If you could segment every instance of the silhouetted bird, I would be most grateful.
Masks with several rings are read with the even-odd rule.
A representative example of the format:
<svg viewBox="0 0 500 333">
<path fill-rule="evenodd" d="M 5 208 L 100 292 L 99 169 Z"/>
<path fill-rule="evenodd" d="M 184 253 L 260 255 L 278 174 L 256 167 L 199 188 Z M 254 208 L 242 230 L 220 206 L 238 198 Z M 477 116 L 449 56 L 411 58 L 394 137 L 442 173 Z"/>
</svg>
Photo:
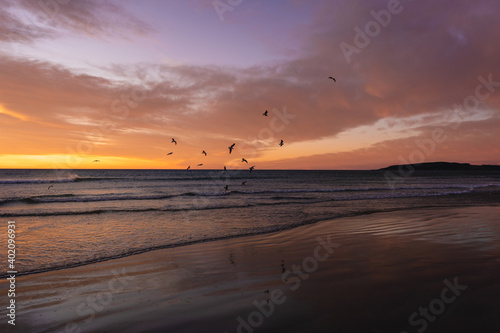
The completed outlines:
<svg viewBox="0 0 500 333">
<path fill-rule="evenodd" d="M 173 137 L 171 143 L 175 143 L 176 146 L 177 144 L 177 143 L 175 139 Z"/>
<path fill-rule="evenodd" d="M 190 166 L 188 166 L 186 170 L 190 170 Z"/>
<path fill-rule="evenodd" d="M 255 167 L 255 166 L 256 165 L 252 166 L 249 168 L 250 172 L 252 172 Z"/>
<path fill-rule="evenodd" d="M 203 164 L 199 164 L 196 166 L 203 166 Z"/>
<path fill-rule="evenodd" d="M 207 152 L 206 154 L 205 150 L 203 150 L 202 153 L 203 154 L 206 156 L 207 156 Z"/>
<path fill-rule="evenodd" d="M 264 116 L 268 116 L 268 110 L 266 110 L 263 114 Z"/>
<path fill-rule="evenodd" d="M 284 143 L 282 139 L 279 145 L 279 146 L 283 146 Z"/>
<path fill-rule="evenodd" d="M 231 154 L 233 149 L 234 149 L 235 143 L 232 144 L 232 145 L 228 147 L 229 151 L 229 154 Z"/>
<path fill-rule="evenodd" d="M 174 154 L 172 153 L 174 152 L 171 152 L 167 154 L 167 156 L 170 155 Z"/>
<path fill-rule="evenodd" d="M 225 165 L 223 168 L 223 169 L 224 174 L 227 170 Z"/>
<path fill-rule="evenodd" d="M 48 190 L 54 186 L 52 185 L 50 185 L 47 190 Z"/>
<path fill-rule="evenodd" d="M 225 191 L 228 191 L 228 185 L 227 185 L 224 187 Z"/>
<path fill-rule="evenodd" d="M 245 186 L 247 182 L 248 181 L 244 181 L 240 184 L 243 186 Z"/>
<path fill-rule="evenodd" d="M 100 162 L 100 160 L 95 160 L 92 162 Z"/>
<path fill-rule="evenodd" d="M 242 158 L 242 162 L 248 163 L 248 161 L 244 158 Z"/>
<path fill-rule="evenodd" d="M 336 79 L 331 76 L 328 78 L 331 79 L 335 82 L 336 82 Z"/>
</svg>

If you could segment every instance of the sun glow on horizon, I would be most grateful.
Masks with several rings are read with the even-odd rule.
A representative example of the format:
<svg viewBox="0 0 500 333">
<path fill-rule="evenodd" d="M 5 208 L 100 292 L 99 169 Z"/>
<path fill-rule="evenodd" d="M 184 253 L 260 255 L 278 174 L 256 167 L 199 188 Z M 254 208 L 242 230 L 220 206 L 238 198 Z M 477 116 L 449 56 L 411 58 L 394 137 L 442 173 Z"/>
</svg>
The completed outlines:
<svg viewBox="0 0 500 333">
<path fill-rule="evenodd" d="M 181 169 L 185 167 L 179 163 L 179 161 L 152 160 L 138 158 L 109 156 L 82 156 L 58 154 L 46 155 L 19 155 L 5 154 L 0 156 L 0 168 L 7 169 L 99 169 Z"/>
</svg>

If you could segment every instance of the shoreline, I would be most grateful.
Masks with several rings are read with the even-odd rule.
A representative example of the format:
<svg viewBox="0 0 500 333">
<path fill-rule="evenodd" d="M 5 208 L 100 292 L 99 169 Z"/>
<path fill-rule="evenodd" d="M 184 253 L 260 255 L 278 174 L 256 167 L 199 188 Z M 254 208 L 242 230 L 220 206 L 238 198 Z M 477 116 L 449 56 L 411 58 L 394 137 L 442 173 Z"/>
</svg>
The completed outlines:
<svg viewBox="0 0 500 333">
<path fill-rule="evenodd" d="M 355 212 L 341 213 L 336 216 L 324 217 L 312 220 L 308 220 L 298 223 L 280 226 L 275 226 L 271 231 L 267 227 L 262 230 L 234 235 L 229 235 L 212 238 L 202 239 L 178 243 L 161 245 L 119 254 L 88 261 L 67 264 L 58 266 L 18 272 L 16 276 L 25 276 L 80 267 L 99 263 L 111 260 L 115 260 L 158 250 L 188 246 L 204 243 L 221 241 L 236 238 L 257 236 L 271 234 L 291 230 L 302 227 L 344 218 L 353 217 L 361 217 L 380 213 L 403 212 L 407 210 L 434 208 L 450 208 L 450 202 L 454 202 L 459 199 L 461 207 L 479 207 L 500 206 L 495 200 L 500 200 L 500 192 L 492 194 L 486 202 L 479 191 L 475 193 L 459 194 L 455 197 L 441 196 L 436 196 L 437 202 L 431 205 L 427 203 L 410 207 L 405 206 L 395 207 L 375 211 L 370 210 Z M 0 275 L 2 279 L 9 275 L 4 270 Z M 420 197 L 408 197 L 401 200 L 413 200 Z M 392 198 L 374 199 L 372 200 L 392 200 Z M 340 203 L 344 201 L 337 200 L 332 202 Z"/>
<path fill-rule="evenodd" d="M 408 316 L 440 294 L 446 279 L 452 284 L 455 277 L 470 288 L 450 306 L 443 318 L 429 326 L 426 332 L 452 327 L 457 331 L 470 325 L 459 318 L 460 312 L 474 304 L 481 304 L 486 310 L 481 316 L 488 324 L 499 325 L 499 321 L 487 316 L 500 309 L 494 299 L 500 295 L 500 283 L 493 278 L 499 275 L 500 249 L 496 246 L 499 235 L 498 219 L 500 206 L 471 206 L 456 208 L 419 208 L 402 211 L 383 212 L 324 221 L 277 232 L 219 240 L 157 250 L 77 267 L 17 277 L 18 301 L 16 327 L 45 332 L 120 332 L 167 331 L 185 332 L 204 331 L 236 332 L 239 324 L 242 331 L 259 330 L 272 332 L 326 329 L 333 331 L 369 331 L 370 326 L 383 331 L 392 329 L 409 330 Z M 327 244 L 339 244 L 330 251 L 318 239 Z M 487 324 L 476 324 L 477 332 Z M 0 288 L 2 293 L 6 292 L 3 280 Z M 479 226 L 473 221 L 483 220 Z M 5 317 L 4 306 L 0 314 Z"/>
</svg>

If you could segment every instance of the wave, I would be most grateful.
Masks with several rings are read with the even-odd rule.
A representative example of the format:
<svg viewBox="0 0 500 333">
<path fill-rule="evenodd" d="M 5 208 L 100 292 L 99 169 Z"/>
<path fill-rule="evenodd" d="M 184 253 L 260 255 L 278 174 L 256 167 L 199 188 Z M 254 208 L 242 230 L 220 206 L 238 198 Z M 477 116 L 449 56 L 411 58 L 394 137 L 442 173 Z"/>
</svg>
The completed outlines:
<svg viewBox="0 0 500 333">
<path fill-rule="evenodd" d="M 364 192 L 388 190 L 388 189 L 371 188 L 367 189 L 304 189 L 282 190 L 238 191 L 240 190 L 213 192 L 188 192 L 173 194 L 133 195 L 121 195 L 111 194 L 87 196 L 71 194 L 51 195 L 46 195 L 16 198 L 6 199 L 0 201 L 0 205 L 18 202 L 26 204 L 62 203 L 81 202 L 125 201 L 156 200 L 161 200 L 179 197 L 193 197 L 197 196 L 204 197 L 215 197 L 233 195 L 239 195 L 274 194 L 307 193 L 324 193 L 347 192 Z M 275 196 L 271 198 L 277 198 L 284 199 L 288 197 L 284 196 Z"/>
<path fill-rule="evenodd" d="M 351 192 L 386 192 L 391 197 L 402 197 L 408 195 L 394 195 L 395 191 L 400 190 L 454 190 L 447 192 L 443 192 L 443 194 L 454 194 L 468 192 L 477 189 L 484 189 L 500 187 L 500 185 L 494 184 L 487 184 L 489 185 L 451 186 L 415 187 L 399 187 L 394 190 L 379 187 L 367 188 L 351 188 L 329 189 L 291 189 L 269 190 L 243 191 L 239 190 L 214 192 L 188 192 L 173 194 L 133 195 L 116 195 L 112 194 L 89 196 L 81 196 L 74 194 L 46 195 L 5 199 L 0 201 L 0 205 L 18 202 L 28 204 L 61 203 L 118 201 L 163 200 L 178 197 L 214 197 L 234 195 L 247 195 L 270 194 L 275 195 L 270 199 L 293 199 L 298 197 L 281 196 L 278 194 L 309 193 L 328 193 Z M 418 196 L 436 195 L 432 192 L 425 192 L 411 195 Z M 383 195 L 376 198 L 384 198 L 388 196 Z M 304 197 L 303 200 L 312 199 L 309 197 Z M 364 198 L 371 198 L 369 195 Z"/>
<path fill-rule="evenodd" d="M 78 177 L 73 177 L 69 178 L 57 178 L 49 179 L 51 178 L 43 179 L 8 179 L 0 180 L 0 184 L 30 184 L 51 183 L 64 183 L 73 182 L 77 181 Z"/>
<path fill-rule="evenodd" d="M 327 216 L 323 216 L 285 224 L 256 227 L 251 229 L 243 230 L 239 233 L 201 238 L 197 239 L 182 240 L 175 242 L 152 246 L 147 246 L 142 248 L 125 250 L 119 253 L 104 255 L 100 257 L 96 257 L 89 259 L 65 263 L 60 265 L 56 265 L 29 269 L 22 271 L 18 271 L 17 275 L 27 275 L 53 271 L 82 266 L 130 256 L 145 253 L 151 251 L 170 248 L 174 248 L 209 242 L 213 242 L 223 240 L 274 233 L 292 229 L 303 226 L 314 224 L 319 222 L 332 220 L 340 218 L 367 215 L 377 213 L 403 211 L 409 209 L 416 209 L 436 207 L 436 205 L 428 203 L 427 204 L 413 205 L 411 207 L 383 208 L 378 208 L 366 209 L 344 213 L 334 213 Z M 0 279 L 9 275 L 4 272 L 0 272 Z"/>
<path fill-rule="evenodd" d="M 40 203 L 51 203 L 55 202 L 59 203 L 70 202 L 86 202 L 109 201 L 119 201 L 123 200 L 127 201 L 132 200 L 132 201 L 139 200 L 157 200 L 166 199 L 174 197 L 179 195 L 156 195 L 134 196 L 99 196 L 83 197 L 79 197 L 72 195 L 64 197 L 47 197 L 43 196 L 26 198 L 21 200 L 32 204 Z"/>
<path fill-rule="evenodd" d="M 313 224 L 318 222 L 330 220 L 338 218 L 355 216 L 371 214 L 381 212 L 388 212 L 402 210 L 394 208 L 390 209 L 366 210 L 341 214 L 337 214 L 326 217 L 305 220 L 284 225 L 275 225 L 259 227 L 236 234 L 202 238 L 193 240 L 184 240 L 177 242 L 147 247 L 125 251 L 117 254 L 104 256 L 96 258 L 47 267 L 44 267 L 16 272 L 19 276 L 59 270 L 87 265 L 130 256 L 156 250 L 186 246 L 203 243 L 243 237 L 260 235 L 283 231 L 293 229 L 301 226 Z M 8 274 L 1 272 L 0 278 L 5 278 Z M 425 206 L 413 208 L 425 208 Z"/>
<path fill-rule="evenodd" d="M 414 187 L 410 186 L 402 187 L 398 187 L 391 189 L 387 187 L 357 188 L 348 188 L 326 189 L 290 189 L 268 190 L 246 191 L 235 190 L 227 193 L 232 194 L 276 194 L 299 193 L 328 193 L 351 192 L 380 192 L 384 191 L 393 193 L 399 190 L 454 190 L 461 189 L 469 191 L 480 188 L 496 187 L 500 187 L 500 185 L 477 185 L 475 186 L 471 185 L 469 186 L 459 185 L 457 186 L 442 186 L 420 187 Z"/>
<path fill-rule="evenodd" d="M 28 217 L 32 216 L 37 217 L 52 216 L 75 215 L 90 215 L 110 213 L 128 213 L 151 212 L 173 212 L 209 210 L 230 209 L 236 209 L 243 208 L 264 206 L 285 205 L 302 204 L 304 201 L 290 201 L 286 202 L 273 202 L 251 203 L 236 205 L 205 206 L 191 207 L 167 208 L 153 208 L 121 209 L 98 209 L 92 210 L 70 211 L 53 211 L 21 213 L 0 213 L 0 217 Z M 316 203 L 323 202 L 332 200 L 320 200 L 313 202 Z"/>
<path fill-rule="evenodd" d="M 89 202 L 112 201 L 129 201 L 152 200 L 162 200 L 176 197 L 191 196 L 222 196 L 229 195 L 230 192 L 197 193 L 197 192 L 184 192 L 186 193 L 172 194 L 142 195 L 107 195 L 85 196 L 79 196 L 74 194 L 52 195 L 47 195 L 27 197 L 6 199 L 0 201 L 0 205 L 5 204 L 19 202 L 27 204 L 61 203 L 80 202 Z"/>
<path fill-rule="evenodd" d="M 46 184 L 55 183 L 88 182 L 117 181 L 124 183 L 127 182 L 158 182 L 181 181 L 210 181 L 219 182 L 226 180 L 247 180 L 255 177 L 250 177 L 236 176 L 232 175 L 227 177 L 214 177 L 204 176 L 172 177 L 154 178 L 140 177 L 133 178 L 113 177 L 81 177 L 77 176 L 62 178 L 50 178 L 28 179 L 0 179 L 0 184 L 8 185 L 9 184 Z M 269 177 L 259 177 L 259 179 L 265 179 Z"/>
<path fill-rule="evenodd" d="M 198 205 L 187 207 L 165 208 L 157 208 L 151 207 L 143 208 L 121 209 L 122 208 L 84 210 L 54 211 L 22 212 L 16 213 L 0 213 L 0 218 L 19 217 L 27 217 L 34 216 L 38 217 L 49 216 L 76 215 L 90 215 L 110 213 L 123 213 L 150 212 L 168 212 L 191 211 L 226 209 L 236 209 L 252 207 L 268 206 L 277 205 L 312 204 L 339 201 L 350 201 L 409 198 L 457 195 L 470 193 L 473 191 L 467 190 L 461 191 L 451 191 L 439 193 L 416 193 L 405 195 L 394 195 L 390 193 L 359 197 L 341 198 L 302 198 L 296 197 L 292 198 L 288 197 L 271 197 L 272 200 L 281 200 L 279 201 L 265 202 L 239 204 L 221 205 Z M 281 201 L 286 199 L 289 200 L 293 199 L 297 201 Z M 230 195 L 224 193 L 221 195 Z"/>
<path fill-rule="evenodd" d="M 0 179 L 0 184 L 29 184 L 52 183 L 87 182 L 115 181 L 119 181 L 123 183 L 128 182 L 155 182 L 178 181 L 213 181 L 215 186 L 223 181 L 244 180 L 255 178 L 261 179 L 274 179 L 276 178 L 262 175 L 257 176 L 253 175 L 242 175 L 236 171 L 232 175 L 229 171 L 226 175 L 221 172 L 213 171 L 211 175 L 207 176 L 196 176 L 191 173 L 185 176 L 147 177 L 133 177 L 129 178 L 119 177 L 83 177 L 73 174 L 64 177 L 50 178 L 26 179 Z M 320 192 L 351 191 L 368 191 L 393 189 L 387 185 L 380 187 L 351 188 L 331 189 L 311 189 L 284 190 L 282 191 L 301 192 L 309 192 L 307 191 Z M 448 184 L 440 186 L 435 185 L 427 186 L 399 186 L 394 189 L 433 189 L 438 188 L 471 187 L 495 186 L 500 187 L 499 183 L 475 185 L 461 184 L 454 185 Z M 202 170 L 193 170 L 197 172 Z"/>
<path fill-rule="evenodd" d="M 112 177 L 85 177 L 73 176 L 75 177 L 59 178 L 51 178 L 29 179 L 6 179 L 0 180 L 0 184 L 28 184 L 51 183 L 81 182 L 115 181 L 127 182 L 142 181 L 159 181 L 192 180 L 210 180 L 215 178 L 209 177 L 183 177 L 161 178 L 134 178 Z"/>
<path fill-rule="evenodd" d="M 165 193 L 148 195 L 122 195 L 110 193 L 111 194 L 91 195 L 63 194 L 44 195 L 12 198 L 0 200 L 0 205 L 17 202 L 28 204 L 59 203 L 82 202 L 121 201 L 160 200 L 186 196 L 191 197 L 197 196 L 206 197 L 214 197 L 232 195 L 251 195 L 266 194 L 279 195 L 272 198 L 278 197 L 283 199 L 287 196 L 280 197 L 279 194 L 308 193 L 328 193 L 351 192 L 383 192 L 394 193 L 395 191 L 414 190 L 460 190 L 469 191 L 477 189 L 499 188 L 500 184 L 483 184 L 479 185 L 468 185 L 424 186 L 406 186 L 396 187 L 394 190 L 383 187 L 347 188 L 323 189 L 289 189 L 267 190 L 234 190 L 225 192 L 222 189 L 217 192 L 195 192 L 173 193 L 169 194 Z M 424 191 L 423 195 L 432 194 Z"/>
</svg>

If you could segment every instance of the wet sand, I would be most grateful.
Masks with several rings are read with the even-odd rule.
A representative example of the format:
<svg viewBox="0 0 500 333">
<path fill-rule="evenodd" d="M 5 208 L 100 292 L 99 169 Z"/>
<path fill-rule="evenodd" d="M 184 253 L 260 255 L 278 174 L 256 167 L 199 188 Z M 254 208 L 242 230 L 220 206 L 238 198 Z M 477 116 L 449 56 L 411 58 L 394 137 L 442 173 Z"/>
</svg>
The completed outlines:
<svg viewBox="0 0 500 333">
<path fill-rule="evenodd" d="M 272 234 L 244 237 L 160 250 L 75 268 L 16 277 L 16 330 L 7 324 L 6 307 L 2 304 L 0 332 L 292 332 L 500 332 L 500 206 L 478 206 L 473 207 L 417 209 L 379 213 L 322 222 Z M 0 287 L 2 295 L 7 295 L 7 282 L 2 280 Z"/>
</svg>

